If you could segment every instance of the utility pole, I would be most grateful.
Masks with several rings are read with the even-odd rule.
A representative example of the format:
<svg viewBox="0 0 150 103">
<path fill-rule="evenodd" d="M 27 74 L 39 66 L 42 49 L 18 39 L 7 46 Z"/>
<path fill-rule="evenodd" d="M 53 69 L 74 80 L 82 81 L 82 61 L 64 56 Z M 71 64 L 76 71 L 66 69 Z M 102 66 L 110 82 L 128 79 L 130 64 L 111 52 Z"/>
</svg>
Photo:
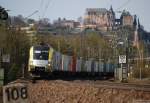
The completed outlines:
<svg viewBox="0 0 150 103">
<path fill-rule="evenodd" d="M 0 70 L 2 66 L 2 49 L 0 47 Z"/>
<path fill-rule="evenodd" d="M 60 52 L 61 51 L 60 44 L 60 38 L 58 41 L 58 51 Z"/>
<path fill-rule="evenodd" d="M 128 71 L 129 68 L 129 64 L 128 60 L 129 56 L 129 35 L 127 31 L 128 30 L 125 30 L 126 34 L 125 32 L 126 36 L 126 47 L 125 45 L 126 51 L 125 49 L 126 53 L 126 73 L 128 74 L 129 69 Z"/>
<path fill-rule="evenodd" d="M 8 9 L 7 11 L 4 7 L 3 9 L 0 5 L 0 27 L 2 22 L 2 25 L 4 20 L 5 29 L 6 27 L 7 29 L 7 25 L 6 22 L 8 19 L 8 12 L 7 14 Z M 3 48 L 0 47 L 0 64 L 1 74 L 2 78 L 1 78 L 3 83 L 2 84 L 6 83 L 5 82 L 5 72 L 6 74 L 5 70 L 6 71 L 3 67 L 2 69 L 3 65 L 3 59 L 2 61 L 3 57 Z"/>
<path fill-rule="evenodd" d="M 22 64 L 22 77 L 24 80 L 25 76 L 25 64 Z"/>
<path fill-rule="evenodd" d="M 143 64 L 142 59 L 143 61 L 142 49 L 141 51 L 139 47 L 138 50 L 138 51 L 140 59 L 138 60 L 140 60 L 139 64 L 140 64 L 139 66 L 140 70 L 140 74 L 139 72 L 140 76 L 140 80 L 142 80 L 142 68 Z"/>
<path fill-rule="evenodd" d="M 141 42 L 139 40 L 139 36 L 138 35 L 139 31 L 139 27 L 134 28 L 136 29 L 135 32 L 135 38 L 136 36 L 135 40 L 135 44 L 134 45 L 136 46 L 138 55 L 139 57 L 139 62 L 137 59 L 137 69 L 139 66 L 139 78 L 141 81 L 142 77 L 142 66 L 140 65 L 143 65 L 143 61 L 141 60 L 143 60 L 143 56 L 142 52 L 143 48 L 141 46 Z"/>
<path fill-rule="evenodd" d="M 80 57 L 83 57 L 83 31 L 80 35 Z"/>
</svg>

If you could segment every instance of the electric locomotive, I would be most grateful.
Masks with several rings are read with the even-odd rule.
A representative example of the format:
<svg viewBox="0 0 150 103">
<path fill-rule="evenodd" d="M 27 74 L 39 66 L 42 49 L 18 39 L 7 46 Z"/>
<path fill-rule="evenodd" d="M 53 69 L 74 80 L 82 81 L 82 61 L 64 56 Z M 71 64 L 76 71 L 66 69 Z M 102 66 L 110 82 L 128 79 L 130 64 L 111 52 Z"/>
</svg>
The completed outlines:
<svg viewBox="0 0 150 103">
<path fill-rule="evenodd" d="M 52 73 L 52 60 L 54 51 L 53 48 L 48 45 L 44 44 L 39 44 L 41 45 L 31 46 L 29 53 L 29 57 L 28 70 L 30 73 L 32 77 L 39 77 L 46 76 Z"/>
</svg>

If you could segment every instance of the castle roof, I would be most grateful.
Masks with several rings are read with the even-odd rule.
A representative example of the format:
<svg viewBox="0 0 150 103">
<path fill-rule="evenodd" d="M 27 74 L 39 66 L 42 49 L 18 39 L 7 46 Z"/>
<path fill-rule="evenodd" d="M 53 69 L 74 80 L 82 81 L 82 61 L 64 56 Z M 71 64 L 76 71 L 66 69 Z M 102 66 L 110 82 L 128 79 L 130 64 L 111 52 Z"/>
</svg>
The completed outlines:
<svg viewBox="0 0 150 103">
<path fill-rule="evenodd" d="M 86 11 L 88 13 L 93 13 L 100 14 L 104 14 L 108 12 L 109 11 L 105 8 L 87 8 Z"/>
<path fill-rule="evenodd" d="M 122 14 L 120 15 L 123 16 L 131 16 L 130 12 L 123 10 Z"/>
</svg>

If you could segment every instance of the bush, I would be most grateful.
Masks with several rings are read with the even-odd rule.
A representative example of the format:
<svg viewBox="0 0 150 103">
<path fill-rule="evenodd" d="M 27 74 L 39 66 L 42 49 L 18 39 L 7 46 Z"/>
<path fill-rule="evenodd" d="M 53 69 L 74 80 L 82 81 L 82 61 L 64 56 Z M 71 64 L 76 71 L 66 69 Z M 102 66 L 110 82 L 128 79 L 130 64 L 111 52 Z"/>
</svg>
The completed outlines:
<svg viewBox="0 0 150 103">
<path fill-rule="evenodd" d="M 141 71 L 140 68 L 134 68 L 133 71 L 133 77 L 136 78 L 140 78 L 140 70 L 141 72 L 141 78 L 149 78 L 150 76 L 150 68 L 141 68 Z"/>
<path fill-rule="evenodd" d="M 8 74 L 7 78 L 9 82 L 14 80 L 18 78 L 16 77 L 20 77 L 21 73 L 20 72 L 20 67 L 14 63 L 13 65 L 12 63 L 12 65 L 8 73 Z"/>
</svg>

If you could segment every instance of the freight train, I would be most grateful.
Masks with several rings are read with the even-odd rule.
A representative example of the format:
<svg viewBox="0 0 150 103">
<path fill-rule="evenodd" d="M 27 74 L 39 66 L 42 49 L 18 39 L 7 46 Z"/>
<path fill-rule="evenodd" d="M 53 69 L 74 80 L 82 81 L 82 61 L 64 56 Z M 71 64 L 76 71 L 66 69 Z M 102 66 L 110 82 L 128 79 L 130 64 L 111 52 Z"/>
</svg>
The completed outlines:
<svg viewBox="0 0 150 103">
<path fill-rule="evenodd" d="M 57 73 L 77 74 L 89 74 L 103 76 L 101 75 L 109 76 L 113 76 L 114 72 L 115 65 L 114 65 L 111 63 L 105 63 L 101 61 L 97 61 L 91 58 L 92 59 L 85 60 L 81 57 L 79 58 L 75 56 L 70 56 L 62 54 L 61 53 L 54 50 L 51 46 L 47 45 L 35 45 L 37 46 L 32 46 L 30 49 L 29 57 L 28 70 L 32 77 L 39 77 L 46 76 Z"/>
</svg>

